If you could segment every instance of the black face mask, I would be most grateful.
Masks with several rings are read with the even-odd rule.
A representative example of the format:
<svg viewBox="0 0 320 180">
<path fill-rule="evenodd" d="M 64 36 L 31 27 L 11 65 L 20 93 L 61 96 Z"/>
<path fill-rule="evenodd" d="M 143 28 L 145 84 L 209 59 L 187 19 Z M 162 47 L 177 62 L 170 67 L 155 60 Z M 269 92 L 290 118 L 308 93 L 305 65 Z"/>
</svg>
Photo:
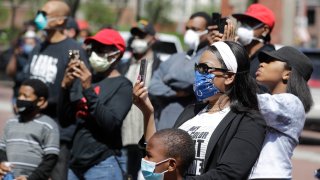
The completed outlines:
<svg viewBox="0 0 320 180">
<path fill-rule="evenodd" d="M 16 104 L 18 109 L 18 113 L 21 115 L 27 115 L 34 112 L 37 108 L 37 104 L 36 106 L 37 101 L 33 101 L 19 100 L 19 98 L 16 102 Z"/>
</svg>

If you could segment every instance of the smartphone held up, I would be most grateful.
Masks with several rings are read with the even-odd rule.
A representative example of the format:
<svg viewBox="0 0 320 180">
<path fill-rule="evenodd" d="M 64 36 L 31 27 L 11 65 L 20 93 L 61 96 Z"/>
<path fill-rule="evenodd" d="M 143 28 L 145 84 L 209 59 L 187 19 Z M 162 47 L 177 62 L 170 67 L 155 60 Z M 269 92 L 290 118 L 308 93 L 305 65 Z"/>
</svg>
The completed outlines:
<svg viewBox="0 0 320 180">
<path fill-rule="evenodd" d="M 217 25 L 218 27 L 219 33 L 223 34 L 224 32 L 224 28 L 226 24 L 227 26 L 227 19 L 226 17 L 222 18 L 220 13 L 214 13 L 216 12 L 212 13 L 212 25 Z"/>
<path fill-rule="evenodd" d="M 138 79 L 140 82 L 145 82 L 147 70 L 147 63 L 148 65 L 147 59 L 143 58 L 145 59 L 141 59 L 140 62 L 140 68 L 139 72 Z"/>
<path fill-rule="evenodd" d="M 76 60 L 80 60 L 80 51 L 78 50 L 70 50 L 68 51 L 69 59 L 69 60 L 76 59 Z"/>
</svg>

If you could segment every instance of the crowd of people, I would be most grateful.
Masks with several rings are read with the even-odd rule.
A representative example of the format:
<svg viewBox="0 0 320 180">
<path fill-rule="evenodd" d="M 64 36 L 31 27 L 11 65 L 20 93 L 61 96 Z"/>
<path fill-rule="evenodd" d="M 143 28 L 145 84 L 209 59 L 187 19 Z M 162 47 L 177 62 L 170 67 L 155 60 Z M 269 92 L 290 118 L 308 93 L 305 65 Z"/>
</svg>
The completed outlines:
<svg viewBox="0 0 320 180">
<path fill-rule="evenodd" d="M 15 82 L 12 104 L 16 116 L 7 121 L 0 139 L 0 180 L 11 174 L 18 180 L 30 180 L 135 179 L 181 180 L 186 179 L 292 179 L 291 158 L 303 128 L 306 114 L 312 106 L 312 98 L 307 83 L 313 71 L 311 60 L 294 47 L 286 46 L 276 50 L 271 43 L 271 33 L 275 23 L 273 11 L 260 4 L 251 4 L 245 13 L 231 15 L 241 24 L 238 28 L 229 17 L 221 32 L 218 24 L 212 24 L 212 17 L 204 12 L 197 12 L 191 15 L 186 23 L 184 41 L 188 48 L 185 52 L 173 54 L 165 61 L 160 60 L 158 52 L 152 47 L 157 42 L 156 31 L 152 23 L 145 20 L 139 20 L 130 30 L 131 36 L 127 43 L 116 29 L 103 28 L 93 35 L 80 29 L 76 19 L 69 17 L 70 9 L 64 1 L 47 1 L 36 15 L 32 25 L 22 33 L 18 45 L 13 48 L 6 71 Z M 146 78 L 140 79 L 140 61 L 146 58 Z M 126 61 L 122 60 L 125 51 L 130 51 L 132 56 Z"/>
</svg>

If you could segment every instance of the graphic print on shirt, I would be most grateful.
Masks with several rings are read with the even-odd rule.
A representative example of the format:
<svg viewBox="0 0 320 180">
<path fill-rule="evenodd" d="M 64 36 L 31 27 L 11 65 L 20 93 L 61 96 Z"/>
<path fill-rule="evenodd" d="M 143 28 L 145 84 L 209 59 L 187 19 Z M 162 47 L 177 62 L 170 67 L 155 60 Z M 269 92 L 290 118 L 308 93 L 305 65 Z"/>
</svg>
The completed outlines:
<svg viewBox="0 0 320 180">
<path fill-rule="evenodd" d="M 41 54 L 39 55 L 34 55 L 31 62 L 30 71 L 31 78 L 39 79 L 48 84 L 49 83 L 53 84 L 55 81 L 58 69 L 57 65 L 58 61 L 58 59 L 51 56 Z"/>
<path fill-rule="evenodd" d="M 189 133 L 193 140 L 195 145 L 195 152 L 196 152 L 195 156 L 195 160 L 194 160 L 192 165 L 189 168 L 187 174 L 194 175 L 198 175 L 202 174 L 204 165 L 204 160 L 205 154 L 201 153 L 201 148 L 202 150 L 206 138 L 210 138 L 209 133 L 210 132 L 202 131 L 201 132 L 200 126 L 193 126 L 186 131 Z"/>
<path fill-rule="evenodd" d="M 182 124 L 178 129 L 182 129 L 187 132 L 192 138 L 194 142 L 195 146 L 195 152 L 196 152 L 194 161 L 189 168 L 187 172 L 187 176 L 193 176 L 200 175 L 204 173 L 205 159 L 210 139 L 213 133 L 225 116 L 230 110 L 231 109 L 227 108 L 224 110 L 216 113 L 210 114 L 205 112 L 201 112 L 197 115 L 191 119 Z"/>
</svg>

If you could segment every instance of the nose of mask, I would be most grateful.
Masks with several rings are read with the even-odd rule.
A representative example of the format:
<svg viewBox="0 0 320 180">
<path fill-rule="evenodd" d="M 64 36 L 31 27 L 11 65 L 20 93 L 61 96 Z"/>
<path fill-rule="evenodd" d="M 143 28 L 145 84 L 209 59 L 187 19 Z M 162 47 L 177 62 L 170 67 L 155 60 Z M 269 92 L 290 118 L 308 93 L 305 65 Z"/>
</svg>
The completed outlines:
<svg viewBox="0 0 320 180">
<path fill-rule="evenodd" d="M 131 47 L 133 51 L 133 53 L 142 54 L 146 52 L 148 48 L 148 42 L 144 40 L 140 39 L 134 39 L 131 45 Z"/>
<path fill-rule="evenodd" d="M 200 39 L 199 41 L 199 36 L 195 31 L 188 29 L 190 30 L 187 30 L 184 36 L 184 42 L 190 49 L 194 49 L 198 46 Z"/>
<path fill-rule="evenodd" d="M 33 46 L 28 44 L 24 44 L 26 45 L 23 45 L 23 52 L 27 54 L 28 54 L 33 50 Z"/>
<path fill-rule="evenodd" d="M 252 42 L 254 35 L 253 36 L 253 31 L 254 30 L 243 27 L 239 27 L 237 30 L 237 34 L 239 38 L 238 40 L 241 44 L 245 46 L 250 44 Z"/>
</svg>

